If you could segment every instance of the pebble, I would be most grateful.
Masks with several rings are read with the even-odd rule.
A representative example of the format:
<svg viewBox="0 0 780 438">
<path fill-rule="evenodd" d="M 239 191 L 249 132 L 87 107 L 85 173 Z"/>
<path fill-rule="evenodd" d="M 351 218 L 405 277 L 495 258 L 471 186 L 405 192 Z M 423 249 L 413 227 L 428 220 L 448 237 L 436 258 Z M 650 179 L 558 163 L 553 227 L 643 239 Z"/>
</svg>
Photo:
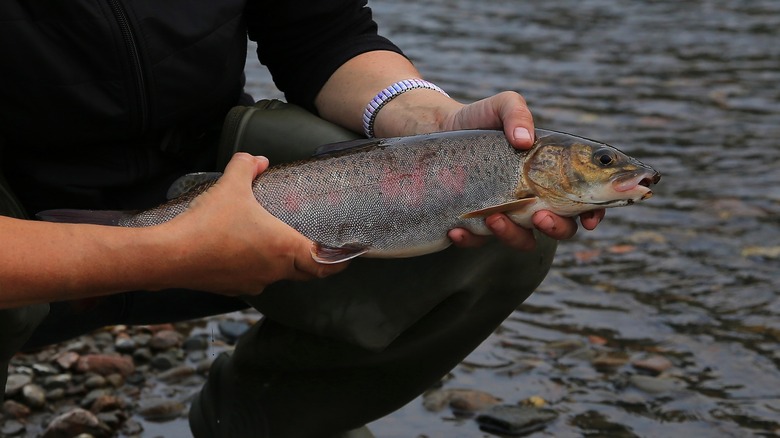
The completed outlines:
<svg viewBox="0 0 780 438">
<path fill-rule="evenodd" d="M 181 345 L 183 337 L 180 333 L 174 330 L 162 330 L 155 333 L 149 341 L 149 346 L 154 350 L 167 350 L 171 348 L 178 347 Z"/>
<path fill-rule="evenodd" d="M 194 351 L 204 350 L 208 348 L 208 340 L 206 336 L 200 335 L 195 335 L 197 336 L 192 336 L 185 340 L 181 347 L 187 352 Z"/>
<path fill-rule="evenodd" d="M 16 419 L 20 419 L 25 418 L 30 415 L 30 409 L 25 405 L 13 400 L 7 400 L 3 402 L 2 410 L 3 414 Z"/>
<path fill-rule="evenodd" d="M 604 353 L 597 356 L 593 359 L 591 363 L 597 370 L 606 371 L 621 367 L 628 362 L 628 357 L 626 353 L 620 352 L 611 352 L 607 353 Z"/>
<path fill-rule="evenodd" d="M 640 375 L 633 375 L 629 377 L 629 383 L 635 387 L 647 393 L 654 394 L 658 394 L 681 391 L 685 389 L 686 385 L 683 381 L 673 378 L 655 377 Z"/>
<path fill-rule="evenodd" d="M 74 364 L 78 362 L 80 356 L 78 353 L 71 351 L 65 351 L 55 356 L 55 361 L 62 369 L 67 370 L 71 368 Z"/>
<path fill-rule="evenodd" d="M 551 409 L 546 409 L 529 406 L 497 405 L 491 408 L 486 412 L 478 416 L 476 420 L 483 430 L 499 434 L 518 435 L 523 435 L 544 429 L 550 423 L 558 417 L 558 413 Z"/>
<path fill-rule="evenodd" d="M 242 335 L 251 327 L 248 323 L 241 321 L 227 320 L 223 320 L 218 322 L 218 328 L 220 333 L 231 343 L 235 343 L 241 335 Z"/>
<path fill-rule="evenodd" d="M 149 363 L 151 367 L 152 367 L 158 370 L 167 370 L 171 368 L 176 365 L 178 361 L 171 354 L 165 353 L 159 353 L 153 357 Z"/>
<path fill-rule="evenodd" d="M 669 359 L 659 355 L 654 355 L 646 358 L 633 361 L 632 366 L 638 369 L 652 373 L 654 375 L 658 375 L 674 366 Z"/>
<path fill-rule="evenodd" d="M 177 383 L 195 374 L 196 369 L 190 366 L 186 365 L 182 365 L 169 369 L 163 372 L 158 375 L 158 379 L 163 382 L 170 384 Z"/>
<path fill-rule="evenodd" d="M 134 360 L 140 363 L 145 363 L 151 361 L 153 357 L 152 351 L 148 348 L 145 347 L 135 350 L 132 355 Z"/>
<path fill-rule="evenodd" d="M 123 408 L 125 404 L 122 399 L 115 395 L 111 394 L 104 394 L 97 397 L 91 405 L 90 409 L 93 413 L 97 413 L 101 412 L 110 411 Z"/>
<path fill-rule="evenodd" d="M 22 391 L 22 395 L 26 405 L 32 408 L 37 409 L 44 407 L 46 402 L 46 398 L 44 389 L 40 386 L 36 384 L 28 384 L 23 387 Z"/>
<path fill-rule="evenodd" d="M 428 410 L 436 413 L 448 405 L 455 413 L 465 414 L 478 412 L 495 405 L 499 404 L 502 400 L 484 391 L 466 389 L 442 389 L 428 392 L 423 397 L 423 406 Z"/>
<path fill-rule="evenodd" d="M 50 390 L 57 389 L 63 389 L 67 387 L 72 381 L 72 374 L 56 374 L 48 377 L 44 379 L 43 385 L 46 389 Z"/>
<path fill-rule="evenodd" d="M 135 368 L 132 359 L 127 356 L 107 355 L 95 354 L 79 357 L 76 367 L 78 371 L 86 373 L 89 372 L 105 375 L 116 373 L 126 376 L 132 373 Z"/>
<path fill-rule="evenodd" d="M 87 433 L 94 437 L 103 437 L 110 436 L 111 432 L 110 428 L 104 424 L 92 413 L 84 409 L 76 408 L 72 410 L 54 418 L 46 429 L 43 434 L 43 438 L 56 438 L 75 437 L 81 434 Z"/>
<path fill-rule="evenodd" d="M 124 384 L 125 380 L 123 376 L 121 374 L 117 373 L 113 373 L 106 376 L 106 380 L 109 384 L 115 388 L 119 388 L 120 387 Z"/>
<path fill-rule="evenodd" d="M 5 389 L 5 396 L 10 397 L 15 395 L 21 391 L 23 387 L 31 383 L 32 381 L 32 376 L 25 374 L 10 374 L 7 378 Z"/>
<path fill-rule="evenodd" d="M 131 353 L 135 350 L 136 346 L 136 342 L 126 334 L 118 335 L 114 343 L 114 348 L 117 352 L 124 353 Z"/>
<path fill-rule="evenodd" d="M 0 436 L 6 437 L 10 437 L 18 435 L 24 432 L 25 428 L 24 424 L 16 420 L 9 420 L 4 422 L 4 423 L 0 429 Z"/>
<path fill-rule="evenodd" d="M 139 405 L 138 413 L 145 419 L 149 421 L 154 421 L 161 422 L 173 419 L 181 415 L 185 408 L 184 404 L 178 401 L 165 398 L 150 398 L 142 401 Z"/>
<path fill-rule="evenodd" d="M 99 374 L 89 376 L 83 385 L 88 389 L 92 389 L 105 387 L 107 384 L 107 379 Z"/>
</svg>

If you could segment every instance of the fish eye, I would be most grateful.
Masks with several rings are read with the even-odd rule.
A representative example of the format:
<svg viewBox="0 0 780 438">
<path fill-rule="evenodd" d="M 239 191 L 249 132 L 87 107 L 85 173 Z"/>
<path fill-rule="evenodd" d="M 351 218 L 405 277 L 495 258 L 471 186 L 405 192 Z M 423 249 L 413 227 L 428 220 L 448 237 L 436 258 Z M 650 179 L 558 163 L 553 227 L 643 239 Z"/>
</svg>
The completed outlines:
<svg viewBox="0 0 780 438">
<path fill-rule="evenodd" d="M 612 164 L 616 161 L 616 158 L 612 152 L 607 150 L 603 150 L 595 153 L 594 155 L 595 161 L 599 164 L 603 166 L 608 166 Z"/>
</svg>

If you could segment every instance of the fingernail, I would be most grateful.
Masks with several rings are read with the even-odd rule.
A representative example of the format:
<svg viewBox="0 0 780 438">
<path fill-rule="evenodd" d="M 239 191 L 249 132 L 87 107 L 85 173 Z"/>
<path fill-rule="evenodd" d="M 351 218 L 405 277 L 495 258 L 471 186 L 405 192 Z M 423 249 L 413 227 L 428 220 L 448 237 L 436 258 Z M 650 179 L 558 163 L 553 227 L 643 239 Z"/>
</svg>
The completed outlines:
<svg viewBox="0 0 780 438">
<path fill-rule="evenodd" d="M 514 129 L 513 134 L 515 140 L 524 141 L 530 141 L 533 139 L 532 138 L 529 131 L 526 128 L 518 127 Z"/>
<path fill-rule="evenodd" d="M 549 216 L 545 216 L 537 225 L 540 230 L 548 232 L 551 232 L 555 230 L 555 221 Z"/>
<path fill-rule="evenodd" d="M 501 233 L 502 232 L 506 229 L 506 224 L 502 217 L 497 217 L 492 219 L 491 219 L 488 224 L 491 229 L 495 232 Z"/>
</svg>

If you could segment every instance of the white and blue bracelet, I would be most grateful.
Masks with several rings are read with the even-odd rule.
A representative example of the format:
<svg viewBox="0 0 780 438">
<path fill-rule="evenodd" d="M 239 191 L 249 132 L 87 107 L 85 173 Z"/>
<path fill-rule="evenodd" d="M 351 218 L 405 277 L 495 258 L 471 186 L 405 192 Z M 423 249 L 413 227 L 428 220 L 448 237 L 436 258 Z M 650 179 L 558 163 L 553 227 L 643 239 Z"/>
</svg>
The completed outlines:
<svg viewBox="0 0 780 438">
<path fill-rule="evenodd" d="M 374 124 L 379 110 L 390 101 L 401 94 L 414 89 L 428 89 L 437 91 L 449 97 L 446 92 L 436 85 L 424 80 L 415 78 L 413 79 L 408 79 L 397 82 L 380 91 L 368 104 L 365 109 L 363 116 L 363 128 L 365 135 L 369 138 L 374 138 Z"/>
</svg>

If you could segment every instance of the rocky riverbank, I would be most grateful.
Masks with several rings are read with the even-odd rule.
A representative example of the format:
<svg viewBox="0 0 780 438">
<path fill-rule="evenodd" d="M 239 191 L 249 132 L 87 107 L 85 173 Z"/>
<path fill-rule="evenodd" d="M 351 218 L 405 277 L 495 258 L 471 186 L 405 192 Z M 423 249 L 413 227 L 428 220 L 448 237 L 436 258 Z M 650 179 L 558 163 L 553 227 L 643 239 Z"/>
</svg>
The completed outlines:
<svg viewBox="0 0 780 438">
<path fill-rule="evenodd" d="M 11 363 L 0 420 L 0 436 L 58 438 L 63 437 L 142 437 L 159 435 L 144 432 L 152 426 L 169 423 L 177 436 L 187 436 L 186 416 L 191 399 L 203 385 L 211 362 L 220 353 L 231 349 L 238 336 L 261 316 L 254 311 L 245 311 L 194 322 L 138 327 L 119 326 L 109 327 L 65 343 L 48 347 L 32 353 L 17 355 Z"/>
</svg>

